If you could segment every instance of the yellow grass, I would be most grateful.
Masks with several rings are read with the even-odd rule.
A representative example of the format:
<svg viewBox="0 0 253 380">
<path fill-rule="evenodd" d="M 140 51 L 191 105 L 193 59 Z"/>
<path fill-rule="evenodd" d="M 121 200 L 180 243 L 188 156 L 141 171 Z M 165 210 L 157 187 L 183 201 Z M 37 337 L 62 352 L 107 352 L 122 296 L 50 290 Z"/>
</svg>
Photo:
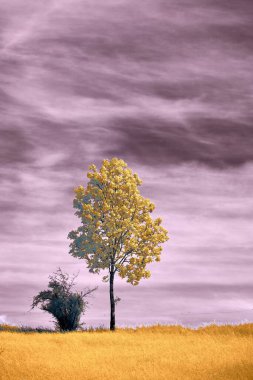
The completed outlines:
<svg viewBox="0 0 253 380">
<path fill-rule="evenodd" d="M 244 380 L 253 379 L 253 323 L 236 326 L 211 326 L 195 330 L 186 329 L 178 326 L 166 327 L 158 326 L 134 329 L 120 329 L 113 333 L 108 331 L 102 332 L 78 332 L 65 334 L 4 332 L 0 332 L 0 380 L 92 380 L 129 380 L 133 379 L 144 380 L 175 380 L 196 380 L 212 380 Z"/>
</svg>

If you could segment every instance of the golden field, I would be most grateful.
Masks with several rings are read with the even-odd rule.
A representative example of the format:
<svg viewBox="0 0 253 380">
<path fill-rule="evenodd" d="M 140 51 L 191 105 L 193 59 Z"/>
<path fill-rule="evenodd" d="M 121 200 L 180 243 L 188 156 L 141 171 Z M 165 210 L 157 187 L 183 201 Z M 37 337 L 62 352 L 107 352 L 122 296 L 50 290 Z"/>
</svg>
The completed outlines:
<svg viewBox="0 0 253 380">
<path fill-rule="evenodd" d="M 195 380 L 212 380 L 248 380 L 253 379 L 253 324 L 243 324 L 236 326 L 218 326 L 214 325 L 193 330 L 177 326 L 158 326 L 133 329 L 119 329 L 115 332 L 106 331 L 59 333 L 38 333 L 0 332 L 0 380 L 7 380 L 110 380 L 129 380 L 133 379 L 144 380 L 163 380 Z"/>
</svg>

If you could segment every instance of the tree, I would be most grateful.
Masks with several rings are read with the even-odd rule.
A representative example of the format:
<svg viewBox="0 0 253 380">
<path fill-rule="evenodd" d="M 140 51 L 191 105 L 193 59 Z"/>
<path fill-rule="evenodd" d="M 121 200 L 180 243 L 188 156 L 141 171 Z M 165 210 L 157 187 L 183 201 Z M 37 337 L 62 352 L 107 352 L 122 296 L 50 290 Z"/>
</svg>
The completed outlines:
<svg viewBox="0 0 253 380">
<path fill-rule="evenodd" d="M 99 171 L 94 164 L 90 166 L 87 176 L 89 180 L 86 188 L 80 186 L 75 189 L 75 196 L 73 205 L 76 210 L 75 214 L 81 219 L 81 226 L 69 233 L 68 238 L 72 240 L 70 247 L 70 254 L 75 257 L 85 259 L 90 272 L 97 273 L 104 269 L 108 271 L 107 275 L 103 277 L 103 281 L 109 281 L 110 301 L 111 310 L 110 329 L 115 330 L 115 313 L 114 280 L 116 273 L 133 285 L 137 285 L 141 279 L 150 277 L 150 271 L 146 270 L 146 265 L 154 261 L 160 261 L 161 248 L 160 244 L 168 240 L 167 231 L 162 227 L 160 218 L 153 220 L 150 215 L 155 207 L 151 201 L 141 196 L 138 187 L 142 183 L 137 174 L 133 173 L 124 161 L 116 157 L 110 160 L 104 160 Z"/>
<path fill-rule="evenodd" d="M 33 299 L 32 308 L 39 306 L 40 309 L 48 312 L 54 316 L 56 328 L 62 331 L 71 331 L 75 330 L 81 326 L 80 322 L 80 318 L 87 306 L 88 302 L 84 300 L 91 293 L 97 289 L 88 289 L 84 292 L 80 292 L 72 291 L 74 285 L 75 285 L 74 281 L 77 276 L 73 276 L 71 280 L 68 274 L 64 274 L 60 268 L 53 275 L 49 276 L 48 290 L 42 291 L 36 296 Z"/>
</svg>

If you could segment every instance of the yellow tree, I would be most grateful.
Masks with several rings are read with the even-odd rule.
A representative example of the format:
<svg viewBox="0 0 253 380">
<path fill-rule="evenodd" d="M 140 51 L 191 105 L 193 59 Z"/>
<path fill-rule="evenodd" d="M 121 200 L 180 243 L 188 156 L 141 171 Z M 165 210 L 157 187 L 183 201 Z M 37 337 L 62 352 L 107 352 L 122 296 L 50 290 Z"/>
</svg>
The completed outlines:
<svg viewBox="0 0 253 380">
<path fill-rule="evenodd" d="M 138 188 L 142 183 L 137 174 L 133 173 L 123 160 L 116 158 L 109 160 L 104 160 L 99 171 L 94 164 L 90 166 L 87 176 L 89 180 L 86 187 L 80 186 L 75 189 L 75 196 L 73 205 L 76 210 L 75 214 L 81 219 L 81 226 L 69 233 L 68 238 L 72 240 L 70 247 L 70 254 L 79 258 L 85 259 L 90 272 L 98 273 L 102 270 L 107 270 L 107 275 L 103 277 L 103 281 L 109 281 L 110 301 L 111 310 L 110 321 L 110 329 L 115 331 L 115 313 L 114 280 L 116 273 L 133 285 L 137 285 L 141 279 L 150 277 L 150 271 L 146 270 L 146 265 L 154 261 L 160 261 L 160 256 L 162 249 L 160 245 L 168 240 L 167 231 L 162 227 L 160 218 L 152 219 L 150 215 L 155 207 L 151 201 L 141 196 Z"/>
</svg>

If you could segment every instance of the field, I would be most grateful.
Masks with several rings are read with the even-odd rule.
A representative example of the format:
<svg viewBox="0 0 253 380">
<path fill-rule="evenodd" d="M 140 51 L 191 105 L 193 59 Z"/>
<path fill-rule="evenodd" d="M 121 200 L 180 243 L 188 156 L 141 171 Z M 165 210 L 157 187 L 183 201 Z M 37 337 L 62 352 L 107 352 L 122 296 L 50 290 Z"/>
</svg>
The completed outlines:
<svg viewBox="0 0 253 380">
<path fill-rule="evenodd" d="M 253 379 L 253 323 L 236 326 L 210 326 L 196 330 L 192 330 L 176 326 L 163 326 L 145 327 L 136 329 L 119 329 L 115 332 L 104 331 L 63 333 L 38 333 L 0 332 L 0 380 L 98 380 L 129 380 L 133 379 L 144 380 L 175 380 L 206 380 L 246 380 Z"/>
</svg>

